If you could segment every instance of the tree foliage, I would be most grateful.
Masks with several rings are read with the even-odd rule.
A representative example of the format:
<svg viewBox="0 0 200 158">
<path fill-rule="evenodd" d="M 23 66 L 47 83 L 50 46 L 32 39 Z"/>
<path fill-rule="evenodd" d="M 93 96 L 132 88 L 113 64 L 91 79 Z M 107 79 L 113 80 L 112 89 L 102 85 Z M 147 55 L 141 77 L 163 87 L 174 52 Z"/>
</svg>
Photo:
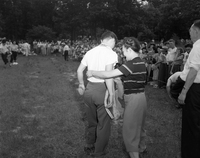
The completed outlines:
<svg viewBox="0 0 200 158">
<path fill-rule="evenodd" d="M 28 31 L 26 35 L 27 39 L 32 40 L 30 41 L 36 40 L 40 40 L 44 41 L 47 40 L 49 41 L 54 40 L 55 36 L 55 32 L 52 31 L 52 29 L 45 26 L 39 26 L 41 25 L 34 27 Z"/>
<path fill-rule="evenodd" d="M 123 38 L 125 36 L 133 36 L 137 37 L 141 40 L 150 39 L 155 38 L 153 39 L 169 38 L 174 34 L 182 38 L 188 38 L 188 29 L 194 20 L 198 19 L 200 16 L 200 0 L 120 0 L 0 0 L 0 36 L 6 36 L 11 39 L 30 37 L 30 30 L 35 28 L 37 25 L 42 30 L 41 26 L 45 26 L 52 29 L 56 34 L 57 37 L 64 38 L 70 37 L 75 40 L 78 35 L 90 35 L 94 38 L 97 38 L 98 34 L 98 30 L 103 30 L 108 29 L 113 31 L 117 34 L 119 38 Z"/>
</svg>

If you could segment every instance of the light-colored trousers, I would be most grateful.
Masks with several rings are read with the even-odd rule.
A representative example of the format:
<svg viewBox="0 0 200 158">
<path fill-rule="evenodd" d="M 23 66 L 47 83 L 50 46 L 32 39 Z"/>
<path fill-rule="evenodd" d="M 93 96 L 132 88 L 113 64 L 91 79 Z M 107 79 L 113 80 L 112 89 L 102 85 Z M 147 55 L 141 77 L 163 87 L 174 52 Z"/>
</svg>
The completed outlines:
<svg viewBox="0 0 200 158">
<path fill-rule="evenodd" d="M 125 108 L 123 124 L 123 137 L 127 152 L 141 152 L 145 150 L 146 146 L 145 141 L 146 133 L 144 129 L 146 115 L 147 105 L 145 93 L 138 93 L 136 94 L 124 95 L 125 104 Z"/>
</svg>

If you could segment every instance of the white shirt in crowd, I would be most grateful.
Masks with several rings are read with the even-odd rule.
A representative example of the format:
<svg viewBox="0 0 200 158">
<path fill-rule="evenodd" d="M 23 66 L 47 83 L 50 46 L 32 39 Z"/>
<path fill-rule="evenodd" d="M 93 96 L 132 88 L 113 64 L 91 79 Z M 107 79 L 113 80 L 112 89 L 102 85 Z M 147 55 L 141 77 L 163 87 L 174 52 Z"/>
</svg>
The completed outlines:
<svg viewBox="0 0 200 158">
<path fill-rule="evenodd" d="M 185 64 L 186 63 L 189 53 L 187 52 L 184 53 L 183 64 Z"/>
<path fill-rule="evenodd" d="M 116 53 L 109 47 L 100 44 L 100 45 L 92 49 L 86 53 L 81 62 L 84 65 L 88 67 L 88 70 L 101 71 L 105 71 L 106 66 L 112 64 L 114 64 L 118 62 L 118 57 Z M 89 80 L 87 81 L 94 82 L 102 82 L 106 81 L 104 79 L 100 79 L 92 77 L 91 77 L 87 79 Z"/>
<path fill-rule="evenodd" d="M 18 52 L 19 50 L 19 48 L 17 44 L 12 44 L 11 47 L 11 51 L 13 51 Z"/>
<path fill-rule="evenodd" d="M 180 76 L 182 80 L 186 81 L 186 78 L 188 74 L 191 67 L 198 71 L 197 74 L 196 79 L 195 77 L 194 83 L 200 83 L 200 70 L 199 72 L 200 68 L 200 39 L 196 41 L 193 45 L 193 47 L 190 53 L 189 54 L 189 55 L 183 70 Z"/>
<path fill-rule="evenodd" d="M 166 56 L 166 60 L 167 62 L 171 62 L 175 60 L 176 53 L 177 49 L 175 46 L 173 49 L 171 48 L 168 49 L 168 54 Z"/>
<path fill-rule="evenodd" d="M 0 47 L 0 54 L 6 54 L 4 53 L 9 52 L 8 45 L 5 45 L 1 44 Z"/>
<path fill-rule="evenodd" d="M 70 49 L 68 45 L 65 45 L 63 49 L 63 51 L 69 51 Z"/>
</svg>

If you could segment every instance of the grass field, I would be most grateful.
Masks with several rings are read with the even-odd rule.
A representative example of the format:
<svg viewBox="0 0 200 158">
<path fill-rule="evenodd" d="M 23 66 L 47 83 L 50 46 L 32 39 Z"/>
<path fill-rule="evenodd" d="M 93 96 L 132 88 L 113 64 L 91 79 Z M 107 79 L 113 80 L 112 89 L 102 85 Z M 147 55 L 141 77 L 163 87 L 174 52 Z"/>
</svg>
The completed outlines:
<svg viewBox="0 0 200 158">
<path fill-rule="evenodd" d="M 65 63 L 62 56 L 28 56 L 30 57 L 19 56 L 18 60 L 19 65 L 13 66 L 9 68 L 3 68 L 3 62 L 0 60 L 0 158 L 75 158 L 77 154 L 83 150 L 84 142 L 84 117 L 83 112 L 84 106 L 82 98 L 78 95 L 76 90 L 77 84 L 76 72 L 79 62 L 70 61 Z M 169 100 L 164 89 L 156 89 L 146 86 L 146 94 L 148 102 L 148 113 L 146 123 L 148 153 L 143 157 L 148 158 L 172 158 L 176 156 L 180 149 L 181 114 L 181 110 L 176 109 Z M 109 152 L 105 158 L 128 158 L 124 148 L 120 124 L 112 124 L 112 132 L 108 147 Z"/>
</svg>

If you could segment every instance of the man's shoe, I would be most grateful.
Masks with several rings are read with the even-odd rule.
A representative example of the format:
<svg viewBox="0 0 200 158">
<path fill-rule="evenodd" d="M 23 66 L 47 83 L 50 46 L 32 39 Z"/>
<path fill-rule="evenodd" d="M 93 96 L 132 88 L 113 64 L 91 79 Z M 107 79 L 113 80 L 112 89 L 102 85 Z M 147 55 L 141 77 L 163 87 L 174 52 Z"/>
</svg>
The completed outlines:
<svg viewBox="0 0 200 158">
<path fill-rule="evenodd" d="M 84 147 L 84 152 L 88 155 L 92 155 L 90 154 L 94 153 L 95 147 L 94 146 L 92 147 Z"/>
<path fill-rule="evenodd" d="M 146 147 L 143 151 L 141 151 L 139 152 L 144 154 L 148 152 Z"/>
<path fill-rule="evenodd" d="M 139 152 L 139 158 L 143 158 L 148 152 L 146 147 L 142 152 Z"/>
</svg>

